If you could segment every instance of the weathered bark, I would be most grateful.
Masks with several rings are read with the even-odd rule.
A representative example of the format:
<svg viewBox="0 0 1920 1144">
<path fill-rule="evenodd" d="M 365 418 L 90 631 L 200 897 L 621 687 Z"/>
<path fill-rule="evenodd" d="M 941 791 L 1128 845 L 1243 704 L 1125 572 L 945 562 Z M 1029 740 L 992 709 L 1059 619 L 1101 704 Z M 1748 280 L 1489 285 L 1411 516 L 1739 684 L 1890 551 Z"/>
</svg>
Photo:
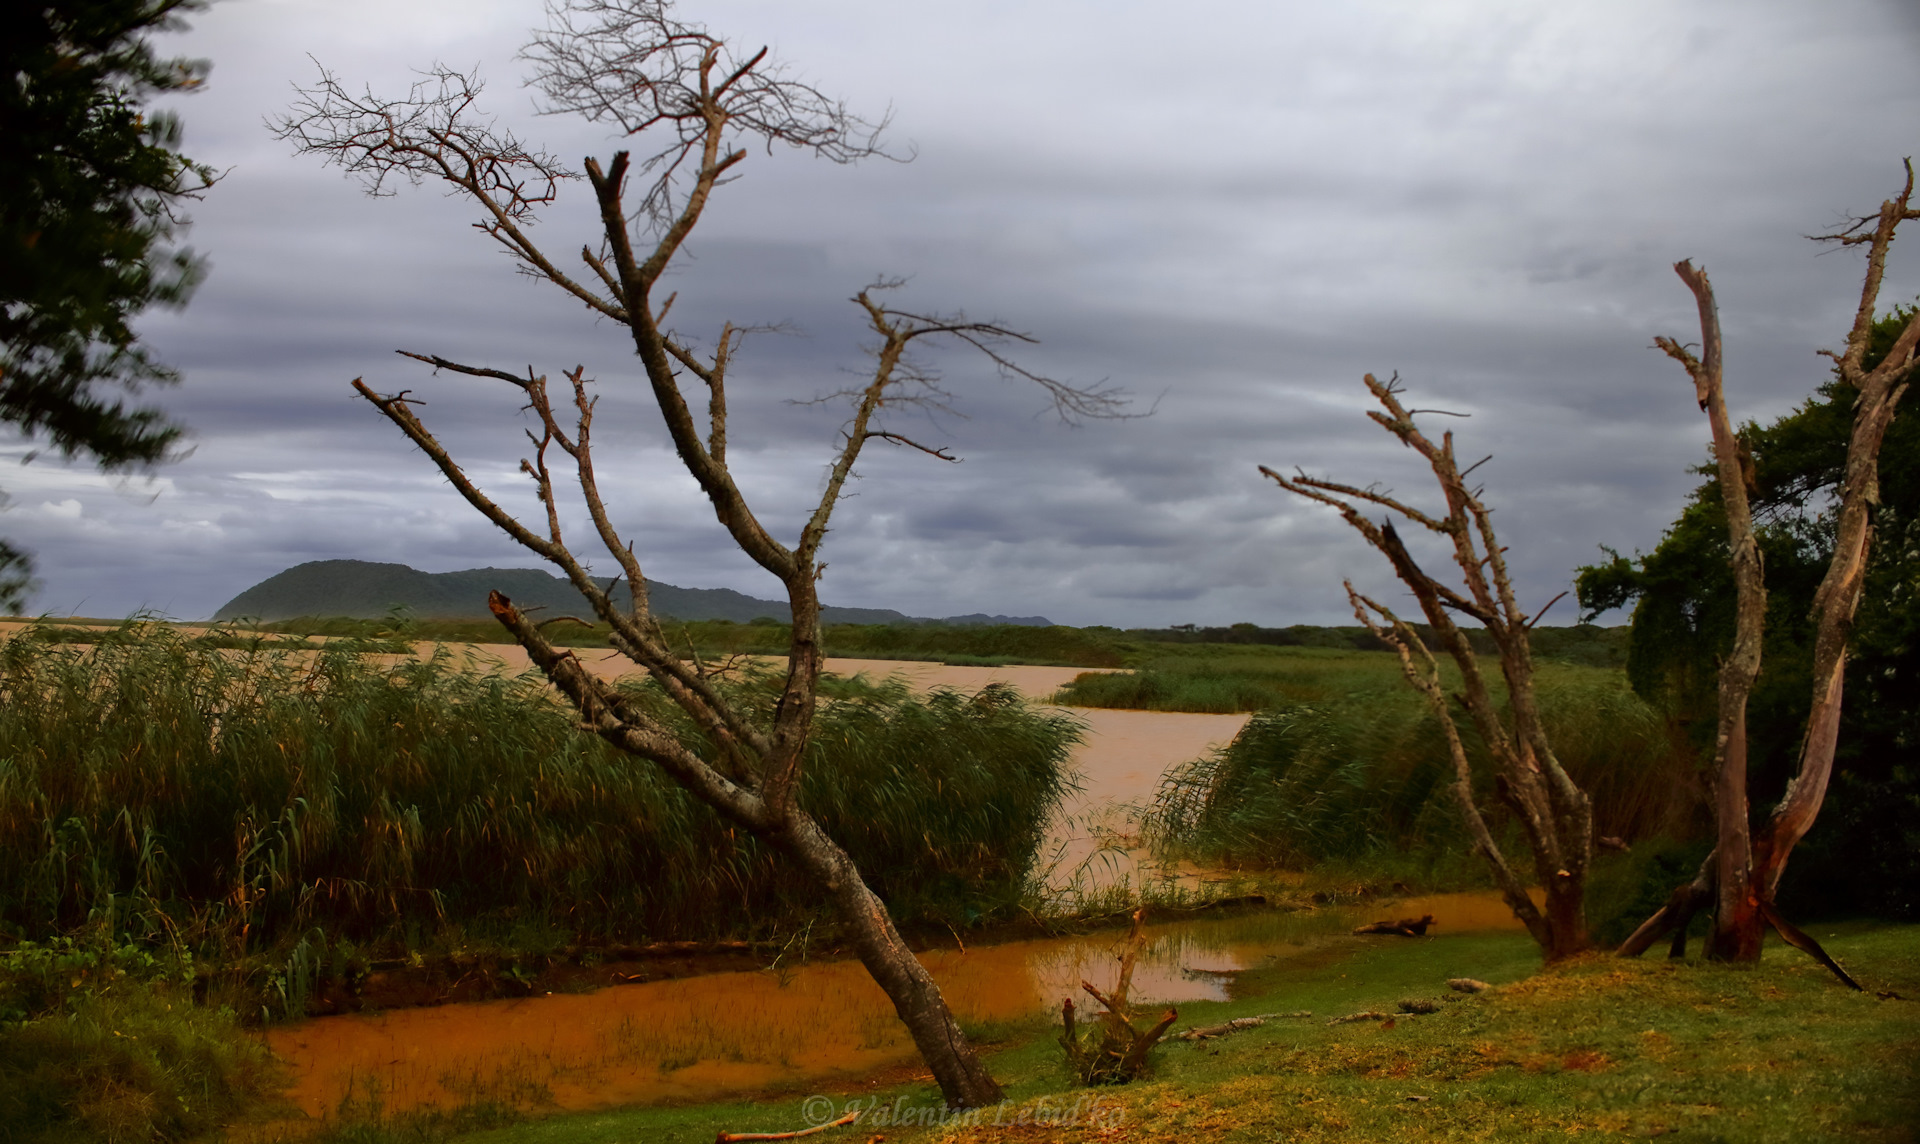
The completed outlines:
<svg viewBox="0 0 1920 1144">
<path fill-rule="evenodd" d="M 1724 401 L 1722 343 L 1715 299 L 1706 273 L 1684 260 L 1673 267 L 1696 297 L 1702 333 L 1702 354 L 1698 358 L 1670 338 L 1657 338 L 1655 344 L 1684 365 L 1693 379 L 1699 404 L 1708 415 L 1728 530 L 1736 590 L 1736 626 L 1732 648 L 1719 670 L 1714 796 L 1716 828 L 1715 925 L 1708 943 L 1708 957 L 1730 960 L 1753 960 L 1759 958 L 1762 934 L 1757 904 L 1748 890 L 1751 849 L 1747 788 L 1746 710 L 1749 696 L 1760 669 L 1766 598 L 1760 554 L 1748 502 L 1743 447 L 1731 425 Z"/>
<path fill-rule="evenodd" d="M 1584 911 L 1584 892 L 1594 844 L 1590 801 L 1561 766 L 1546 736 L 1536 699 L 1528 630 L 1534 621 L 1518 605 L 1490 514 L 1458 464 L 1450 432 L 1437 444 L 1424 435 L 1398 397 L 1398 385 L 1366 375 L 1366 385 L 1385 410 L 1368 416 L 1426 459 L 1446 500 L 1445 514 L 1429 514 L 1375 490 L 1261 468 L 1285 490 L 1332 507 L 1391 563 L 1398 578 L 1412 591 L 1428 624 L 1462 673 L 1462 691 L 1450 701 L 1441 686 L 1437 664 L 1417 633 L 1388 609 L 1347 586 L 1357 618 L 1399 651 L 1404 675 L 1426 697 L 1446 737 L 1455 772 L 1454 791 L 1475 846 L 1489 863 L 1504 898 L 1551 963 L 1587 949 L 1590 943 Z M 1453 722 L 1456 703 L 1466 711 L 1491 753 L 1499 793 L 1525 832 L 1545 909 L 1533 903 L 1524 882 L 1495 843 L 1474 797 L 1471 766 Z M 1373 504 L 1450 540 L 1464 595 L 1421 569 L 1390 522 L 1375 524 L 1356 505 Z M 1503 717 L 1456 613 L 1479 622 L 1495 642 L 1508 701 Z"/>
<path fill-rule="evenodd" d="M 1797 770 L 1784 795 L 1758 833 L 1751 831 L 1746 769 L 1746 704 L 1759 665 L 1766 592 L 1747 499 L 1747 464 L 1724 407 L 1721 338 L 1717 308 L 1706 273 L 1684 260 L 1674 268 L 1696 297 L 1703 341 L 1698 359 L 1670 337 L 1655 339 L 1659 347 L 1686 366 L 1712 427 L 1718 482 L 1725 504 L 1738 601 L 1734 646 L 1720 673 L 1715 795 L 1716 842 L 1711 881 L 1716 913 L 1707 956 L 1726 960 L 1757 960 L 1768 925 L 1856 989 L 1860 987 L 1810 938 L 1781 917 L 1774 901 L 1790 853 L 1815 822 L 1830 779 L 1838 737 L 1851 628 L 1868 567 L 1880 448 L 1916 365 L 1920 315 L 1909 321 L 1882 362 L 1870 371 L 1864 365 L 1886 258 L 1899 223 L 1920 216 L 1910 205 L 1914 180 L 1910 161 L 1903 190 L 1876 212 L 1824 240 L 1868 247 L 1868 266 L 1845 353 L 1832 354 L 1841 381 L 1856 391 L 1855 414 L 1835 513 L 1835 547 L 1812 608 L 1816 627 L 1811 705 Z M 1636 955 L 1698 908 L 1708 871 L 1704 871 L 1620 947 L 1622 955 Z M 1684 950 L 1684 927 L 1673 948 Z"/>
<path fill-rule="evenodd" d="M 902 940 L 885 905 L 865 884 L 852 860 L 805 813 L 795 810 L 792 825 L 778 840 L 832 897 L 837 917 L 853 936 L 855 949 L 863 965 L 888 996 L 951 1107 L 982 1107 L 1000 1102 L 1004 1096 L 952 1016 L 935 981 Z"/>
</svg>

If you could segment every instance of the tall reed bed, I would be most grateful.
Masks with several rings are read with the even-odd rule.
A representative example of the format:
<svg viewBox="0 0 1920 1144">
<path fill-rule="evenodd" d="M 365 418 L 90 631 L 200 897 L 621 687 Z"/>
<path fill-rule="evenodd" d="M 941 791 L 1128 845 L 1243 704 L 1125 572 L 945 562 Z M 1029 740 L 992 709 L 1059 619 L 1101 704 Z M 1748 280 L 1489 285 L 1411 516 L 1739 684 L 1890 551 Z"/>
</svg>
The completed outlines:
<svg viewBox="0 0 1920 1144">
<path fill-rule="evenodd" d="M 518 930 L 566 940 L 712 937 L 755 933 L 808 915 L 816 895 L 777 859 L 642 762 L 620 755 L 581 730 L 536 678 L 457 671 L 441 658 L 383 660 L 350 642 L 313 650 L 214 647 L 160 625 L 132 623 L 88 646 L 49 642 L 30 631 L 0 647 L 0 938 L 38 939 L 112 912 L 237 953 L 291 943 L 317 928 L 327 937 L 421 939 L 445 930 L 504 938 Z M 1019 898 L 1048 818 L 1067 783 L 1063 768 L 1079 727 L 1069 719 L 1031 709 L 1006 689 L 913 696 L 901 688 L 841 682 L 823 704 L 802 798 L 905 920 L 959 923 L 1006 908 Z M 769 680 L 748 677 L 728 685 L 774 701 Z"/>
<path fill-rule="evenodd" d="M 1468 845 L 1451 789 L 1452 769 L 1444 739 L 1429 707 L 1407 687 L 1376 686 L 1275 707 L 1254 716 L 1231 745 L 1168 773 L 1149 818 L 1149 830 L 1165 846 L 1217 859 L 1299 868 L 1325 863 L 1351 864 L 1387 854 L 1436 856 L 1462 850 Z M 1691 753 L 1659 714 L 1633 694 L 1619 672 L 1551 665 L 1542 669 L 1538 692 L 1548 733 L 1563 764 L 1594 800 L 1596 832 L 1634 841 L 1683 826 L 1700 806 Z M 1485 748 L 1464 718 L 1457 723 L 1471 755 L 1484 760 Z M 1482 805 L 1499 805 L 1492 790 L 1481 789 Z"/>
</svg>

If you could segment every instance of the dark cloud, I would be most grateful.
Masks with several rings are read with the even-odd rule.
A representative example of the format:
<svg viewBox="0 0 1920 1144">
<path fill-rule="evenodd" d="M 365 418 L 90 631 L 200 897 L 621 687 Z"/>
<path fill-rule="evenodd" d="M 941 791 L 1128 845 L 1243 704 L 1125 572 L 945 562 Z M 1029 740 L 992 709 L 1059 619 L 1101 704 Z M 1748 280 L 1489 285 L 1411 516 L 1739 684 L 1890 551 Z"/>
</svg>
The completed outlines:
<svg viewBox="0 0 1920 1144">
<path fill-rule="evenodd" d="M 1147 5 L 1082 2 L 912 10 L 860 0 L 722 0 L 682 8 L 721 31 L 770 44 L 806 76 L 864 108 L 893 108 L 895 137 L 917 160 L 846 168 L 756 151 L 721 195 L 672 282 L 675 329 L 709 342 L 725 321 L 781 327 L 753 338 L 736 367 L 734 455 L 741 482 L 775 532 L 791 538 L 817 496 L 844 410 L 807 401 L 849 386 L 869 364 L 855 291 L 883 276 L 908 275 L 901 305 L 1002 321 L 1042 338 L 1020 360 L 1052 377 L 1127 387 L 1152 418 L 1070 427 L 980 359 L 945 350 L 928 356 L 958 400 L 953 412 L 901 411 L 895 427 L 965 458 L 956 466 L 890 447 L 870 453 L 828 544 L 827 599 L 939 616 L 980 610 L 1119 624 L 1343 621 L 1342 576 L 1398 599 L 1377 561 L 1327 510 L 1287 499 L 1254 466 L 1303 469 L 1428 498 L 1414 459 L 1367 421 L 1360 374 L 1399 372 L 1419 406 L 1457 411 L 1461 452 L 1496 456 L 1482 471 L 1527 601 L 1544 602 L 1603 544 L 1649 547 L 1683 501 L 1706 438 L 1687 381 L 1648 344 L 1693 329 L 1692 301 L 1669 267 L 1684 256 L 1710 267 L 1723 303 L 1732 401 L 1742 418 L 1779 414 L 1824 376 L 1814 351 L 1843 337 L 1858 288 L 1858 257 L 1819 251 L 1802 237 L 1872 208 L 1894 188 L 1920 119 L 1911 7 L 1877 0 L 1523 3 L 1507 0 L 1438 6 L 1205 3 L 1178 22 Z M 503 502 L 531 510 L 516 392 L 395 357 L 399 348 L 549 375 L 582 364 L 598 382 L 603 481 L 655 577 L 772 595 L 777 585 L 733 549 L 668 451 L 623 332 L 511 269 L 435 187 L 369 200 L 335 171 L 293 156 L 260 125 L 315 75 L 308 53 L 346 78 L 397 91 L 413 65 L 482 63 L 502 122 L 572 161 L 619 146 L 595 126 L 536 116 L 511 59 L 538 4 L 291 2 L 212 7 L 180 45 L 216 62 L 209 91 L 181 102 L 190 154 L 233 170 L 201 207 L 192 237 L 215 269 L 191 308 L 146 322 L 152 341 L 188 378 L 162 400 L 194 429 L 194 455 L 148 479 L 117 480 L 43 460 L 9 473 L 3 531 L 39 551 L 46 608 L 110 615 L 145 606 L 201 617 L 254 581 L 304 559 L 362 556 L 435 569 L 533 562 L 464 506 L 418 454 L 346 388 L 351 377 L 426 399 L 424 414 Z M 578 194 L 545 213 L 537 231 L 560 253 L 592 237 Z M 1896 253 L 1887 302 L 1920 293 L 1920 265 Z"/>
</svg>

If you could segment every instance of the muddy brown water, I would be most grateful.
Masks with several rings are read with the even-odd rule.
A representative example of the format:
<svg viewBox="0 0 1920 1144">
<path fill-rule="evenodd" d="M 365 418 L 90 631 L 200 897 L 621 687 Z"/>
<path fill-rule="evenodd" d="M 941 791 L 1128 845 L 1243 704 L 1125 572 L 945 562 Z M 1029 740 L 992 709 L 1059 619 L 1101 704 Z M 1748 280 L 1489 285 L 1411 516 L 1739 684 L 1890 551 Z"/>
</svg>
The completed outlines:
<svg viewBox="0 0 1920 1144">
<path fill-rule="evenodd" d="M 802 1086 L 842 1083 L 914 1060 L 914 1049 L 882 992 L 856 961 L 839 961 L 620 986 L 586 994 L 544 996 L 315 1019 L 270 1030 L 267 1042 L 294 1070 L 293 1101 L 311 1117 L 335 1113 L 345 1101 L 397 1111 L 486 1101 L 536 1110 L 568 1110 L 714 1099 Z M 1265 911 L 1156 925 L 1134 977 L 1134 998 L 1143 1005 L 1229 999 L 1236 973 L 1342 940 L 1358 920 L 1432 913 L 1447 933 L 1519 927 L 1491 894 L 1455 894 L 1351 908 L 1293 912 Z M 1081 980 L 1112 986 L 1124 935 L 1111 932 L 920 954 L 963 1022 L 1027 1022 L 1078 993 Z"/>
</svg>

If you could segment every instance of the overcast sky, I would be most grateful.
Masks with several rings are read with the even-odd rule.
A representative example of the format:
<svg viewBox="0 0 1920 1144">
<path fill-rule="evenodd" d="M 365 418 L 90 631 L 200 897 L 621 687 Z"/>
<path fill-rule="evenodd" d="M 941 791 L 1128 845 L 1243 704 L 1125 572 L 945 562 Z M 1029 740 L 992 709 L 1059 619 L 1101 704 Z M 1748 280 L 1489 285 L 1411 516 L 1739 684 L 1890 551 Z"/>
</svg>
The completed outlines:
<svg viewBox="0 0 1920 1144">
<path fill-rule="evenodd" d="M 733 461 L 763 520 L 790 539 L 819 486 L 843 411 L 788 403 L 838 389 L 867 362 L 852 294 L 879 275 L 907 276 L 902 305 L 1000 320 L 1042 339 L 1021 361 L 1063 380 L 1123 386 L 1152 417 L 1063 427 L 1040 398 L 960 353 L 939 357 L 962 415 L 898 425 L 965 458 L 959 465 L 876 447 L 827 544 L 826 602 L 926 614 L 1039 614 L 1070 624 L 1347 622 L 1341 577 L 1384 589 L 1384 562 L 1323 507 L 1290 501 L 1255 465 L 1385 484 L 1431 503 L 1405 452 L 1365 419 L 1362 374 L 1399 372 L 1419 406 L 1453 409 L 1462 454 L 1495 456 L 1481 471 L 1529 608 L 1560 592 L 1598 547 L 1650 548 L 1681 506 L 1707 438 L 1686 377 L 1648 345 L 1656 333 L 1698 338 L 1691 298 L 1669 267 L 1690 256 L 1713 274 L 1727 337 L 1729 402 L 1742 419 L 1778 416 L 1825 376 L 1816 350 L 1841 344 L 1858 294 L 1861 259 L 1803 239 L 1890 197 L 1920 140 L 1920 5 L 1911 0 L 1635 0 L 1165 3 L 967 0 L 939 5 L 857 0 L 690 0 L 675 11 L 748 48 L 767 44 L 800 75 L 874 118 L 892 112 L 889 140 L 914 160 L 840 167 L 792 153 L 755 151 L 715 200 L 676 278 L 675 327 L 710 340 L 722 321 L 790 323 L 795 333 L 754 339 L 737 367 Z M 188 154 L 229 172 L 193 213 L 190 240 L 212 271 L 187 310 L 143 322 L 150 344 L 186 378 L 157 401 L 192 430 L 192 455 L 147 477 L 112 479 L 46 459 L 0 469 L 0 533 L 36 551 L 43 582 L 34 609 L 112 617 L 143 608 L 199 619 L 257 580 L 305 560 L 354 557 L 436 570 L 538 564 L 479 518 L 347 383 L 416 391 L 425 417 L 506 503 L 531 511 L 515 395 L 395 357 L 396 348 L 549 375 L 583 364 L 606 397 L 598 427 L 610 500 L 654 578 L 776 596 L 778 584 L 732 550 L 652 421 L 629 341 L 552 288 L 523 278 L 471 228 L 473 209 L 429 186 L 377 201 L 262 126 L 324 67 L 397 95 L 416 66 L 480 67 L 490 112 L 574 165 L 619 146 L 600 126 L 538 115 L 515 52 L 545 16 L 535 0 L 222 0 L 159 47 L 212 60 L 210 85 L 178 103 Z M 561 257 L 590 241 L 575 183 L 535 232 Z M 1920 294 L 1919 235 L 1895 249 L 1885 305 Z"/>
</svg>

